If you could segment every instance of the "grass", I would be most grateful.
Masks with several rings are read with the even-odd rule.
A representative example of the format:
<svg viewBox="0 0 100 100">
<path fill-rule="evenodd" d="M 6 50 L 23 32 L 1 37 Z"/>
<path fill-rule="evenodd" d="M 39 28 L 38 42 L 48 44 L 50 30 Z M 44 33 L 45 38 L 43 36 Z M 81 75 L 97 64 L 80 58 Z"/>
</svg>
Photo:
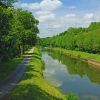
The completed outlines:
<svg viewBox="0 0 100 100">
<path fill-rule="evenodd" d="M 25 73 L 24 74 L 22 79 L 11 94 L 9 100 L 67 100 L 67 97 L 60 92 L 59 90 L 51 85 L 44 79 L 43 74 L 44 64 L 41 58 L 41 54 L 40 54 L 38 49 L 36 48 L 35 47 L 34 52 L 31 59 L 28 64 L 28 67 Z M 72 100 L 74 100 L 73 98 Z"/>
<path fill-rule="evenodd" d="M 4 79 L 12 72 L 17 68 L 19 63 L 24 59 L 24 55 L 21 55 L 21 56 L 11 59 L 5 62 L 0 62 L 0 80 L 3 80 Z M 25 52 L 26 55 L 31 48 L 26 51 Z"/>
<path fill-rule="evenodd" d="M 15 70 L 18 65 L 23 59 L 25 57 L 21 56 L 20 57 L 14 58 L 6 62 L 0 62 L 0 80 L 2 80 L 8 76 L 11 72 Z"/>
<path fill-rule="evenodd" d="M 67 55 L 78 58 L 81 58 L 85 60 L 91 60 L 95 61 L 100 62 L 100 55 L 98 54 L 93 54 L 79 51 L 68 50 L 61 48 L 52 48 L 54 49 L 50 48 L 51 50 L 55 51 L 59 51 L 64 54 Z"/>
</svg>

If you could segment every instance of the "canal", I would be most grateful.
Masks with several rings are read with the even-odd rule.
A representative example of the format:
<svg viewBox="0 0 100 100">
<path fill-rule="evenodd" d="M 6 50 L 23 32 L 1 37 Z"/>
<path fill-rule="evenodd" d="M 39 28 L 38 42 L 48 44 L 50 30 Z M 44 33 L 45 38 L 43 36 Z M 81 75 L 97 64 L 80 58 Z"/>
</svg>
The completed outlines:
<svg viewBox="0 0 100 100">
<path fill-rule="evenodd" d="M 100 71 L 99 69 L 95 69 L 93 66 L 89 65 L 87 65 L 89 64 L 78 59 L 72 58 L 65 55 L 60 54 L 60 52 L 42 52 L 42 57 L 45 63 L 45 67 L 44 74 L 45 79 L 54 86 L 58 88 L 62 93 L 66 94 L 71 92 L 77 95 L 78 97 L 79 95 L 80 100 L 100 100 Z"/>
</svg>

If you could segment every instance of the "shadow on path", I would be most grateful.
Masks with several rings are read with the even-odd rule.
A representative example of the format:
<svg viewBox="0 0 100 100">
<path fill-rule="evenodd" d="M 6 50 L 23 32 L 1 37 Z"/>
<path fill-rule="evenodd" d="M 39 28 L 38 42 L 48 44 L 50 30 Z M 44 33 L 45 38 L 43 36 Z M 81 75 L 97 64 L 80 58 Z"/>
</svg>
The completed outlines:
<svg viewBox="0 0 100 100">
<path fill-rule="evenodd" d="M 32 48 L 27 54 L 27 56 L 26 54 L 24 60 L 20 63 L 16 69 L 17 70 L 15 70 L 6 78 L 2 81 L 0 83 L 0 100 L 5 100 L 6 97 L 16 85 L 20 80 L 22 77 L 27 67 L 27 64 L 31 58 L 34 50 L 34 48 Z"/>
</svg>

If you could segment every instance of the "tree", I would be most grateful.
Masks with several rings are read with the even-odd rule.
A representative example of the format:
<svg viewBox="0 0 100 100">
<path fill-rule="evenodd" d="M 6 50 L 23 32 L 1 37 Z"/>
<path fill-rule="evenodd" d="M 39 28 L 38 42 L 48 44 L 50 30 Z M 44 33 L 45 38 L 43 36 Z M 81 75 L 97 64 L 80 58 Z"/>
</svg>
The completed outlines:
<svg viewBox="0 0 100 100">
<path fill-rule="evenodd" d="M 15 9 L 11 7 L 0 6 L 0 61 L 5 61 L 19 55 L 19 54 L 23 54 L 26 48 L 29 46 L 35 45 L 37 36 L 37 33 L 39 33 L 39 31 L 37 26 L 39 22 L 35 18 L 30 12 L 22 10 L 23 9 Z"/>
<path fill-rule="evenodd" d="M 31 15 L 33 14 L 27 11 L 23 11 L 22 9 L 16 9 L 14 12 L 14 18 L 12 23 L 13 23 L 11 32 L 14 37 L 16 37 L 16 41 L 18 46 L 20 50 L 20 53 L 23 54 L 24 52 L 24 46 L 27 45 L 31 45 L 35 44 L 37 35 L 38 31 L 39 32 L 37 27 L 38 23 L 38 21 L 33 17 L 35 16 Z"/>
<path fill-rule="evenodd" d="M 92 53 L 100 53 L 100 22 L 93 22 L 93 24 L 92 22 L 88 28 L 72 28 L 72 27 L 70 28 L 66 31 L 62 33 L 61 33 L 58 35 L 52 37 L 40 39 L 39 41 L 40 45 L 47 46 L 53 45 L 51 46 L 55 47 L 59 47 L 68 49 L 73 50 L 78 50 L 87 52 Z"/>
<path fill-rule="evenodd" d="M 16 2 L 18 0 L 0 0 L 1 3 L 7 6 L 12 6 L 12 3 Z"/>
</svg>

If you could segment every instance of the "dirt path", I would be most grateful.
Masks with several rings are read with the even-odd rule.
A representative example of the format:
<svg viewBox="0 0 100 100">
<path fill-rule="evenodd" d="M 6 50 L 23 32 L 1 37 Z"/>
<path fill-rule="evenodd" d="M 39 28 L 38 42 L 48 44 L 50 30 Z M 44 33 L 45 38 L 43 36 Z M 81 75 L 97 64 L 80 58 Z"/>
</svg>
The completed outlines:
<svg viewBox="0 0 100 100">
<path fill-rule="evenodd" d="M 34 48 L 32 48 L 27 54 L 24 59 L 18 66 L 15 71 L 12 72 L 6 79 L 1 82 L 0 83 L 0 100 L 5 100 L 3 99 L 7 94 L 11 93 L 10 92 L 16 85 L 20 80 L 22 78 L 23 74 L 25 71 L 27 67 L 27 63 L 28 63 L 31 57 L 34 50 Z"/>
</svg>

